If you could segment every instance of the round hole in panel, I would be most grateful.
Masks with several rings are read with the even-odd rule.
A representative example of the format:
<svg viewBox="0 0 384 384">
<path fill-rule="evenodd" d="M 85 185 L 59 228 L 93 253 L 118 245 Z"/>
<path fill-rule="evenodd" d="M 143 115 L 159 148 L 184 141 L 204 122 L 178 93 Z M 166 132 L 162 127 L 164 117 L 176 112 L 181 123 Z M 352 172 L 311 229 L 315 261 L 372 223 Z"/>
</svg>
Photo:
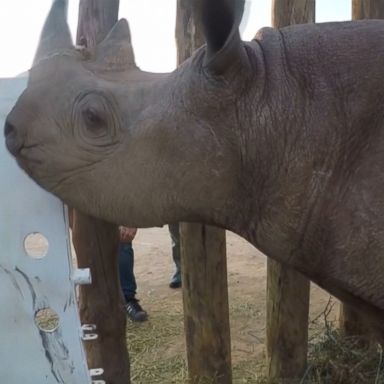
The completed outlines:
<svg viewBox="0 0 384 384">
<path fill-rule="evenodd" d="M 49 244 L 49 243 L 46 237 L 40 233 L 36 232 L 28 234 L 24 240 L 24 248 L 27 254 L 31 257 L 36 259 L 40 259 L 46 256 L 48 252 Z"/>
<path fill-rule="evenodd" d="M 38 310 L 35 314 L 35 322 L 38 327 L 41 331 L 48 332 L 54 332 L 59 326 L 59 317 L 57 313 L 53 310 L 50 308 L 45 308 Z"/>
</svg>

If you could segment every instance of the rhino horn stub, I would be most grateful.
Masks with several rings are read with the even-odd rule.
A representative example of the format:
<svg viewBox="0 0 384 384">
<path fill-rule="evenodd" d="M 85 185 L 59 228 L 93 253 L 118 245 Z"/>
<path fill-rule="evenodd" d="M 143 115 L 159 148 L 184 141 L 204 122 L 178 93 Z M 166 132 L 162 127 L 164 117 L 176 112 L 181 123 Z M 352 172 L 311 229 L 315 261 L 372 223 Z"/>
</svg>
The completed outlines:
<svg viewBox="0 0 384 384">
<path fill-rule="evenodd" d="M 136 67 L 133 49 L 131 42 L 131 36 L 129 26 L 127 20 L 123 19 L 120 19 L 111 30 L 104 40 L 97 46 L 95 55 L 94 64 L 100 69 L 104 71 L 123 71 Z"/>
<path fill-rule="evenodd" d="M 59 51 L 72 48 L 73 44 L 71 34 L 66 20 L 67 18 L 68 4 L 67 0 L 54 0 L 51 8 L 46 20 L 40 37 L 40 41 L 38 47 L 33 63 L 35 64 L 39 61 Z"/>
</svg>

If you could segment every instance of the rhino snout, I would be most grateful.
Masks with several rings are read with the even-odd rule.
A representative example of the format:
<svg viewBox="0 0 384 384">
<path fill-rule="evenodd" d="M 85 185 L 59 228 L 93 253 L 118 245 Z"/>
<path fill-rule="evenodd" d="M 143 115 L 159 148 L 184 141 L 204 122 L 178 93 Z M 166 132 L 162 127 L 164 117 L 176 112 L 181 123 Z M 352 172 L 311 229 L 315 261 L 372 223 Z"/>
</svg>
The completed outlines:
<svg viewBox="0 0 384 384">
<path fill-rule="evenodd" d="M 23 145 L 23 140 L 20 133 L 16 128 L 16 127 L 8 118 L 5 123 L 4 128 L 4 135 L 6 140 L 6 144 L 7 148 L 12 155 L 16 156 L 20 151 Z"/>
</svg>

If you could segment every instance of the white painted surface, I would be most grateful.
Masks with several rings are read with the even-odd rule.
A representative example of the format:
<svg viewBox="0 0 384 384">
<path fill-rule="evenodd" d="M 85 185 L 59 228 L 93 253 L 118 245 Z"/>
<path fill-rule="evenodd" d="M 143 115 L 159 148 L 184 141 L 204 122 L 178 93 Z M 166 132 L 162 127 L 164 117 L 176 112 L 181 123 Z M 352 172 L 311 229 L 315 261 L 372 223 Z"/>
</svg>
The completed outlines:
<svg viewBox="0 0 384 384">
<path fill-rule="evenodd" d="M 82 334 L 75 296 L 69 242 L 67 215 L 63 205 L 59 200 L 36 185 L 17 165 L 5 148 L 2 132 L 0 138 L 0 332 L 0 382 L 10 384 L 52 384 L 56 383 L 75 384 L 86 384 L 91 383 L 81 339 Z M 0 130 L 3 130 L 5 117 L 27 84 L 27 78 L 0 79 Z M 23 245 L 26 235 L 37 231 L 47 238 L 49 245 L 47 255 L 39 260 L 28 256 Z M 53 332 L 42 332 L 34 322 L 34 315 L 38 310 L 47 307 L 53 309 L 59 316 L 60 322 L 57 330 Z"/>
</svg>

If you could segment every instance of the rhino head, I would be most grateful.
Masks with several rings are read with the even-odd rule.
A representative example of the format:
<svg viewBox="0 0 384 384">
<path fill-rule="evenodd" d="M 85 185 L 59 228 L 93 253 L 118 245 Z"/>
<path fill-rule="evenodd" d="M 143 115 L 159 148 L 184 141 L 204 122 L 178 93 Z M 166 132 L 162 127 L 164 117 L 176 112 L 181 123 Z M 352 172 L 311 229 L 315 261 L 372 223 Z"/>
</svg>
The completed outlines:
<svg viewBox="0 0 384 384">
<path fill-rule="evenodd" d="M 228 123 L 235 117 L 238 90 L 246 87 L 247 59 L 246 50 L 240 42 L 238 30 L 239 18 L 235 17 L 234 2 L 227 1 L 215 25 L 207 24 L 204 29 L 209 43 L 172 74 L 154 74 L 141 71 L 135 64 L 128 24 L 125 20 L 120 20 L 105 39 L 92 51 L 74 47 L 66 20 L 66 1 L 55 0 L 44 26 L 39 45 L 30 74 L 28 86 L 7 118 L 5 129 L 6 145 L 22 168 L 44 188 L 58 196 L 68 204 L 86 213 L 122 224 L 141 226 L 152 226 L 181 220 L 209 222 L 224 226 L 236 199 L 240 154 L 237 148 L 237 134 Z M 205 2 L 202 11 L 207 19 L 213 11 L 213 2 Z M 244 71 L 243 81 L 233 81 L 239 71 Z"/>
</svg>

